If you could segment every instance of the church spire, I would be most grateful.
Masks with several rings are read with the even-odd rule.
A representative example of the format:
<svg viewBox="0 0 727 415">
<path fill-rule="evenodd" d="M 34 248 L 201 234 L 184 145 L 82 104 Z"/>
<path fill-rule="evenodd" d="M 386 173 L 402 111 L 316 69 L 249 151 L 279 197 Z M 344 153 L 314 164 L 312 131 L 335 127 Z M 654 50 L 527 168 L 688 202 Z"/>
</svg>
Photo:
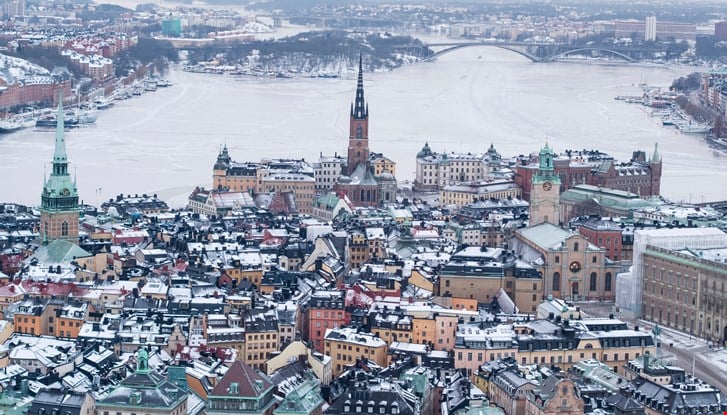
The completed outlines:
<svg viewBox="0 0 727 415">
<path fill-rule="evenodd" d="M 56 164 L 67 164 L 67 158 L 65 145 L 64 126 L 63 96 L 62 91 L 61 90 L 59 96 L 59 100 L 57 114 L 56 118 L 57 122 L 54 157 L 53 156 L 54 172 L 55 170 Z"/>
<path fill-rule="evenodd" d="M 656 142 L 655 145 L 653 154 L 651 160 L 651 164 L 661 163 L 661 157 L 658 150 L 658 142 Z"/>
<path fill-rule="evenodd" d="M 351 115 L 354 119 L 366 119 L 368 116 L 368 108 L 365 102 L 364 98 L 363 77 L 362 59 L 362 55 L 360 53 L 359 58 L 359 66 L 357 84 L 356 95 L 355 102 L 352 108 Z"/>
</svg>

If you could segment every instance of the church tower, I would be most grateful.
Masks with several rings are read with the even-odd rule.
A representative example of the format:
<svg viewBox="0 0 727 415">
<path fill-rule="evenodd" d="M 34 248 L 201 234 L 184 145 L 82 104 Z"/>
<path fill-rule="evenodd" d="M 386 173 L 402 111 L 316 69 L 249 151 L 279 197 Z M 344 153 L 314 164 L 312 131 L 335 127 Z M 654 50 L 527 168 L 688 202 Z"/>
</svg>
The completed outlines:
<svg viewBox="0 0 727 415">
<path fill-rule="evenodd" d="M 68 164 L 65 146 L 63 100 L 60 96 L 57 117 L 57 124 L 55 140 L 55 149 L 52 161 L 52 171 L 50 176 L 45 179 L 41 199 L 41 206 L 40 231 L 42 242 L 46 244 L 55 240 L 64 240 L 78 245 L 79 223 L 79 208 L 77 188 L 75 179 L 71 179 L 68 170 Z"/>
<path fill-rule="evenodd" d="M 662 159 L 660 154 L 658 150 L 658 143 L 655 143 L 654 150 L 651 158 L 649 163 L 650 175 L 650 195 L 655 196 L 660 196 L 660 184 L 662 172 Z"/>
<path fill-rule="evenodd" d="M 538 172 L 532 176 L 530 199 L 530 216 L 529 223 L 531 227 L 545 222 L 558 225 L 560 221 L 560 216 L 559 195 L 561 182 L 559 177 L 555 172 L 553 160 L 554 155 L 552 150 L 546 142 L 545 147 L 540 151 Z"/>
<path fill-rule="evenodd" d="M 228 149 L 226 143 L 218 154 L 217 160 L 213 167 L 213 190 L 223 190 L 229 187 L 227 179 L 227 172 L 230 167 L 231 163 L 231 159 L 229 155 Z"/>
<path fill-rule="evenodd" d="M 368 162 L 369 156 L 368 133 L 368 106 L 365 102 L 364 97 L 363 81 L 362 58 L 360 54 L 359 59 L 359 65 L 357 85 L 355 101 L 352 105 L 350 115 L 350 127 L 348 147 L 347 170 L 346 174 L 350 175 L 359 163 L 364 163 Z"/>
</svg>

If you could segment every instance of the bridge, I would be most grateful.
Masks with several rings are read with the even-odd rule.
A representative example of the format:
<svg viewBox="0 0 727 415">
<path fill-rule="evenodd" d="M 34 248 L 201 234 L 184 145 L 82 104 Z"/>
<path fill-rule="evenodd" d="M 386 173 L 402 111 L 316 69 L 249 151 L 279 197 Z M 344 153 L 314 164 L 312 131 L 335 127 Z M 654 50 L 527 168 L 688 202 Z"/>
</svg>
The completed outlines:
<svg viewBox="0 0 727 415">
<path fill-rule="evenodd" d="M 478 42 L 460 42 L 426 43 L 418 45 L 409 45 L 400 47 L 420 56 L 426 61 L 433 60 L 443 55 L 460 49 L 474 47 L 496 47 L 514 52 L 529 59 L 534 62 L 553 62 L 571 55 L 595 52 L 602 55 L 607 55 L 625 61 L 632 62 L 643 57 L 645 53 L 657 52 L 662 50 L 652 47 L 614 46 L 598 46 L 576 45 L 553 43 L 518 42 L 508 41 L 502 42 L 496 41 L 482 41 Z"/>
</svg>

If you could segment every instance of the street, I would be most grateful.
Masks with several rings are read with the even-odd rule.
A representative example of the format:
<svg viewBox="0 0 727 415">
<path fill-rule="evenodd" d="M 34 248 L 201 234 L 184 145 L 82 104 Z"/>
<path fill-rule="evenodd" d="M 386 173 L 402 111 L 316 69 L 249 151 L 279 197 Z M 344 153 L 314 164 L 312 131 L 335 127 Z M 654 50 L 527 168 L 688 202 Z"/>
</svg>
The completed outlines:
<svg viewBox="0 0 727 415">
<path fill-rule="evenodd" d="M 688 334 L 660 326 L 663 330 L 659 338 L 661 346 L 657 351 L 657 357 L 673 361 L 674 365 L 685 369 L 687 374 L 691 374 L 694 366 L 694 375 L 698 378 L 709 383 L 723 391 L 727 391 L 727 353 L 724 349 L 715 351 L 708 347 L 706 340 L 693 337 Z M 608 317 L 610 313 L 616 318 L 628 323 L 631 327 L 638 325 L 642 330 L 651 332 L 655 324 L 646 321 L 627 318 L 613 311 L 613 303 L 592 302 L 576 303 L 587 315 L 594 317 Z"/>
</svg>

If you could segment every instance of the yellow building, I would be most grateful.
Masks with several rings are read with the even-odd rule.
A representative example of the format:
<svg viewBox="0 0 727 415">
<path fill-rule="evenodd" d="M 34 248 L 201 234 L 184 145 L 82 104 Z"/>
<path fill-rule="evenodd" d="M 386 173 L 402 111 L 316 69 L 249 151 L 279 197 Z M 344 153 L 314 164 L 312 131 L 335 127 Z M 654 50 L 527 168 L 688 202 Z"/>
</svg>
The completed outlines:
<svg viewBox="0 0 727 415">
<path fill-rule="evenodd" d="M 315 181 L 313 177 L 304 174 L 296 173 L 270 173 L 262 179 L 262 191 L 267 192 L 274 192 L 279 193 L 281 192 L 292 191 L 295 196 L 296 205 L 299 213 L 313 215 L 313 200 L 315 196 Z"/>
<path fill-rule="evenodd" d="M 350 238 L 350 242 L 348 246 L 351 265 L 352 269 L 358 269 L 369 260 L 369 246 L 363 233 L 359 232 L 352 232 Z"/>
<path fill-rule="evenodd" d="M 412 330 L 411 337 L 413 343 L 422 344 L 426 344 L 432 341 L 434 333 L 436 329 L 435 320 L 428 316 L 423 318 L 418 318 L 416 317 L 412 319 Z"/>
<path fill-rule="evenodd" d="M 484 181 L 462 184 L 456 184 L 444 186 L 440 191 L 440 200 L 443 205 L 455 205 L 460 206 L 472 203 L 477 199 L 488 199 L 492 198 L 499 199 L 519 199 L 522 195 L 522 189 L 518 185 L 511 181 Z"/>
<path fill-rule="evenodd" d="M 349 328 L 338 328 L 336 329 L 327 329 L 324 338 L 324 353 L 332 358 L 332 373 L 334 377 L 339 376 L 347 367 L 355 364 L 357 360 L 366 359 L 371 361 L 382 367 L 387 366 L 387 356 L 388 348 L 386 343 L 381 339 L 369 333 L 358 333 L 355 329 Z"/>
<path fill-rule="evenodd" d="M 370 163 L 374 169 L 374 175 L 379 176 L 384 173 L 388 173 L 396 177 L 396 163 L 389 159 L 378 153 L 371 153 L 370 158 Z"/>
</svg>

